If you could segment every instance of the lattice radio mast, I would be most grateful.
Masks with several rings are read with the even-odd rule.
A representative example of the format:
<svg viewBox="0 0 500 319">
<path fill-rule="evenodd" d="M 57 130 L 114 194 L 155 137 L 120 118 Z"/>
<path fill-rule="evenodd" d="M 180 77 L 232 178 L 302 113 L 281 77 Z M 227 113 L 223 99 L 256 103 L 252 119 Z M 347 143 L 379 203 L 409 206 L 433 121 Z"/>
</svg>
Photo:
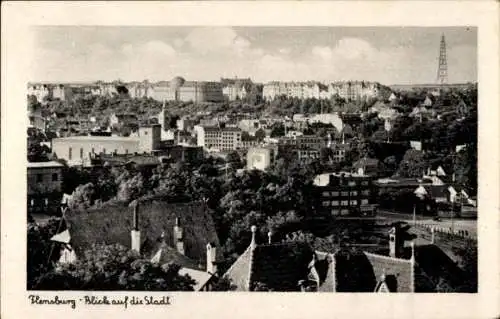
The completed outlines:
<svg viewBox="0 0 500 319">
<path fill-rule="evenodd" d="M 442 85 L 447 83 L 448 77 L 447 63 L 446 50 L 446 46 L 445 37 L 446 36 L 442 35 L 440 45 L 440 49 L 439 60 L 437 76 L 437 82 Z"/>
</svg>

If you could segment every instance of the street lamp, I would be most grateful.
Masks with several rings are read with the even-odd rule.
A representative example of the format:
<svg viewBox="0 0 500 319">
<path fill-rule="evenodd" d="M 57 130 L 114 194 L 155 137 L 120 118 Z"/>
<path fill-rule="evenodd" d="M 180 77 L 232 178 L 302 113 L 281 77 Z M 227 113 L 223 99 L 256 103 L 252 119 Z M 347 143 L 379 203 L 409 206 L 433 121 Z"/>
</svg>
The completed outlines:
<svg viewBox="0 0 500 319">
<path fill-rule="evenodd" d="M 414 192 L 418 200 L 423 201 L 427 195 L 428 194 L 426 188 L 421 185 L 419 185 L 419 186 Z M 414 227 L 416 223 L 416 202 L 414 205 L 413 215 Z"/>
</svg>

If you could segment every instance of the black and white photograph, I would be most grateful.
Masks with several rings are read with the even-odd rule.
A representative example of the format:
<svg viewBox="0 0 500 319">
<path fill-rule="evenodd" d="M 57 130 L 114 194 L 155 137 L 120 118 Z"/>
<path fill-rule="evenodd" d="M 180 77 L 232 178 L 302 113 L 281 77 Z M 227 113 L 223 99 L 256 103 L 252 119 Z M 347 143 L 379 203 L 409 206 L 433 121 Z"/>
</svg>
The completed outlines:
<svg viewBox="0 0 500 319">
<path fill-rule="evenodd" d="M 33 26 L 33 56 L 26 90 L 27 124 L 27 221 L 26 290 L 31 291 L 143 291 L 369 293 L 478 293 L 478 213 L 478 160 L 478 28 L 473 26 L 428 27 L 274 26 L 60 26 Z"/>
</svg>

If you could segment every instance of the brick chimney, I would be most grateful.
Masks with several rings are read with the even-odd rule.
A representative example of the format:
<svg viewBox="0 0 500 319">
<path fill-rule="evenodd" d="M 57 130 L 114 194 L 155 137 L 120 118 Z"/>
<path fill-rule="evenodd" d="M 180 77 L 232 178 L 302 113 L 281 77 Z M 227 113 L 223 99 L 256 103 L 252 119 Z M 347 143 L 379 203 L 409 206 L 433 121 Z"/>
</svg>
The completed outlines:
<svg viewBox="0 0 500 319">
<path fill-rule="evenodd" d="M 184 255 L 185 254 L 183 238 L 183 230 L 181 226 L 180 227 L 180 222 L 179 218 L 176 218 L 175 222 L 174 231 L 174 237 L 176 248 L 179 253 Z"/>
<path fill-rule="evenodd" d="M 217 259 L 217 249 L 214 244 L 213 246 L 211 243 L 208 243 L 206 247 L 207 249 L 207 258 L 206 271 L 211 274 L 216 274 L 217 272 L 217 263 L 216 265 Z"/>
<path fill-rule="evenodd" d="M 389 232 L 389 256 L 395 258 L 401 258 L 403 254 L 404 246 L 404 239 L 401 233 L 401 230 L 400 226 L 394 226 Z"/>
<path fill-rule="evenodd" d="M 141 235 L 139 229 L 139 202 L 137 201 L 134 206 L 133 217 L 133 227 L 131 231 L 131 249 L 139 253 L 140 253 L 141 247 Z"/>
</svg>

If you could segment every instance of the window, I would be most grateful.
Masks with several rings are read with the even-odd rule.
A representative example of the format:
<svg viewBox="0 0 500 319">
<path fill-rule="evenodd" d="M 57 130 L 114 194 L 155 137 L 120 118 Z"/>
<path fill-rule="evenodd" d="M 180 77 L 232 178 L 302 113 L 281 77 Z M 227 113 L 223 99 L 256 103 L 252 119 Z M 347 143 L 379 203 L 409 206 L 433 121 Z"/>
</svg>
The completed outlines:
<svg viewBox="0 0 500 319">
<path fill-rule="evenodd" d="M 351 196 L 357 196 L 358 194 L 358 192 L 356 191 L 351 191 Z"/>
<path fill-rule="evenodd" d="M 362 195 L 366 195 L 366 196 L 370 195 L 370 191 L 368 190 L 363 190 L 362 193 Z"/>
<path fill-rule="evenodd" d="M 330 194 L 328 191 L 324 191 L 322 194 L 324 197 L 328 197 Z"/>
<path fill-rule="evenodd" d="M 325 207 L 330 206 L 330 202 L 328 201 L 323 201 L 322 205 Z"/>
<path fill-rule="evenodd" d="M 341 196 L 349 196 L 349 192 L 345 191 L 342 191 L 341 194 Z"/>
<path fill-rule="evenodd" d="M 366 185 L 364 186 L 368 185 L 368 181 L 362 181 L 362 185 Z"/>
<path fill-rule="evenodd" d="M 337 200 L 335 200 L 331 202 L 331 205 L 334 206 L 339 206 L 339 201 Z"/>
<path fill-rule="evenodd" d="M 331 194 L 332 192 L 332 196 L 339 196 L 339 192 L 337 191 L 332 191 Z"/>
<path fill-rule="evenodd" d="M 69 147 L 68 155 L 68 159 L 71 160 L 72 158 L 72 149 L 73 148 Z"/>
<path fill-rule="evenodd" d="M 43 180 L 43 175 L 41 174 L 37 174 L 36 177 L 36 181 L 38 182 L 42 182 Z"/>
<path fill-rule="evenodd" d="M 349 205 L 349 201 L 347 200 L 342 200 L 341 202 L 341 206 L 348 206 Z"/>
<path fill-rule="evenodd" d="M 340 213 L 341 213 L 342 216 L 349 215 L 349 210 L 347 209 L 342 209 Z"/>
<path fill-rule="evenodd" d="M 336 209 L 332 209 L 331 211 L 332 215 L 337 216 L 335 215 L 339 215 L 340 210 Z"/>
<path fill-rule="evenodd" d="M 144 135 L 148 135 L 148 131 L 144 131 Z"/>
<path fill-rule="evenodd" d="M 348 186 L 355 186 L 356 184 L 356 182 L 354 181 L 349 181 L 348 184 Z"/>
<path fill-rule="evenodd" d="M 357 200 L 351 200 L 350 203 L 350 205 L 357 205 Z"/>
<path fill-rule="evenodd" d="M 84 158 L 83 157 L 83 148 L 80 148 L 80 159 Z"/>
<path fill-rule="evenodd" d="M 368 199 L 362 199 L 361 202 L 362 205 L 365 205 L 369 203 Z"/>
<path fill-rule="evenodd" d="M 52 181 L 58 181 L 58 174 L 57 173 L 53 173 L 52 176 Z"/>
</svg>

